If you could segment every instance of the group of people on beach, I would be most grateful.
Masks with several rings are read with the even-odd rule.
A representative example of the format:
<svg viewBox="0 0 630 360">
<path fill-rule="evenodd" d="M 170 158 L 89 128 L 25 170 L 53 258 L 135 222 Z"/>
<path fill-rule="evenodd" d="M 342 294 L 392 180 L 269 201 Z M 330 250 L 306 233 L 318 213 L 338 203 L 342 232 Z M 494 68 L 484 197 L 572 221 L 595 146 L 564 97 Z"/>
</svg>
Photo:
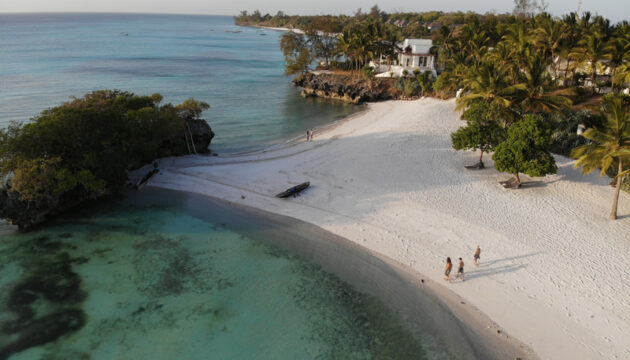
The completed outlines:
<svg viewBox="0 0 630 360">
<path fill-rule="evenodd" d="M 446 261 L 445 272 L 445 280 L 450 282 L 450 275 L 453 265 L 450 257 L 447 257 Z M 464 281 L 464 263 L 461 257 L 459 259 L 459 264 L 458 271 L 455 278 L 461 277 L 461 280 Z M 474 263 L 476 267 L 480 258 L 481 248 L 477 245 L 474 255 Z"/>
<path fill-rule="evenodd" d="M 312 129 L 310 129 L 306 131 L 306 139 L 307 143 L 308 141 L 312 141 L 313 139 L 314 134 L 314 130 Z"/>
</svg>

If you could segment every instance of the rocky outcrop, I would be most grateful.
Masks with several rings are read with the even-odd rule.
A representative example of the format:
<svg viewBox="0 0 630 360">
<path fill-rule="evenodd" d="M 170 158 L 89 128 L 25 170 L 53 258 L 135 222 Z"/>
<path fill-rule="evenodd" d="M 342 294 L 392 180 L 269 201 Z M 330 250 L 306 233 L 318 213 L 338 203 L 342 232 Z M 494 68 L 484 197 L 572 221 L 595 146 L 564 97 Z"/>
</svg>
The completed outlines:
<svg viewBox="0 0 630 360">
<path fill-rule="evenodd" d="M 200 119 L 198 120 L 188 120 L 187 123 L 190 130 L 195 147 L 198 153 L 207 153 L 210 151 L 209 147 L 211 142 L 215 135 L 208 123 L 204 120 Z"/>
<path fill-rule="evenodd" d="M 215 135 L 211 128 L 205 120 L 201 119 L 190 119 L 186 121 L 187 127 L 184 134 L 164 143 L 159 152 L 159 157 L 176 156 L 186 155 L 193 153 L 206 154 L 210 152 L 209 146 Z M 192 134 L 194 149 L 191 145 L 190 140 Z"/>
<path fill-rule="evenodd" d="M 394 99 L 396 97 L 389 90 L 388 84 L 366 80 L 353 80 L 347 77 L 340 77 L 325 75 L 317 75 L 310 73 L 299 76 L 293 80 L 293 85 L 304 88 L 300 94 L 304 97 L 314 96 L 340 100 L 349 103 L 357 104 L 365 102 L 371 102 Z"/>
</svg>

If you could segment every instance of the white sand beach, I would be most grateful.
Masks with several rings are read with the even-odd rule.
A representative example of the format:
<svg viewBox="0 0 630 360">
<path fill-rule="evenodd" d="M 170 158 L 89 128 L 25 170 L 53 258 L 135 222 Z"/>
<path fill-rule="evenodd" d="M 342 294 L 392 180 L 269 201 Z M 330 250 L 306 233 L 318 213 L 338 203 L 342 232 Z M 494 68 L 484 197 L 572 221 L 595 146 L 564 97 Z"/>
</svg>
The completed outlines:
<svg viewBox="0 0 630 360">
<path fill-rule="evenodd" d="M 619 221 L 608 220 L 613 193 L 607 178 L 600 178 L 598 174 L 583 175 L 573 167 L 573 160 L 557 155 L 558 175 L 532 179 L 523 175 L 524 187 L 518 190 L 505 190 L 497 182 L 510 176 L 495 171 L 489 156 L 485 158 L 487 169 L 479 171 L 465 170 L 464 165 L 476 163 L 478 153 L 453 151 L 449 134 L 464 123 L 454 111 L 454 101 L 422 99 L 370 104 L 366 110 L 324 130 L 316 131 L 313 142 L 296 141 L 253 154 L 211 157 L 192 156 L 160 161 L 162 172 L 151 182 L 154 186 L 203 194 L 298 219 L 318 226 L 405 265 L 414 273 L 442 284 L 485 314 L 506 332 L 529 346 L 541 359 L 630 359 L 630 195 L 623 193 L 619 201 Z M 442 273 L 446 256 L 455 260 L 461 256 L 466 264 L 466 281 L 444 282 Z M 303 181 L 310 181 L 312 186 L 297 198 L 279 199 L 273 195 Z M 475 268 L 472 257 L 478 243 L 482 249 L 480 265 Z"/>
</svg>

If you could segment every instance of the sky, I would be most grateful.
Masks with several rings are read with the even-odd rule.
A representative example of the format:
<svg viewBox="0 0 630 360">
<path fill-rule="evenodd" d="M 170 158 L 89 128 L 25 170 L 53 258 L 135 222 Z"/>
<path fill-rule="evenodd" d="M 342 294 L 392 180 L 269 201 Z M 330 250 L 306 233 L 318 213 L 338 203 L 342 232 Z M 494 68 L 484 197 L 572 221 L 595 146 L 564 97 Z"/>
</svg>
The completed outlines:
<svg viewBox="0 0 630 360">
<path fill-rule="evenodd" d="M 281 10 L 288 14 L 306 15 L 327 14 L 353 14 L 359 7 L 366 11 L 372 6 L 377 3 L 381 9 L 387 12 L 409 11 L 416 12 L 437 10 L 444 11 L 474 11 L 479 13 L 492 12 L 502 13 L 511 11 L 514 6 L 513 0 L 403 0 L 391 0 L 378 2 L 377 0 L 325 0 L 311 1 L 289 0 L 268 0 L 264 1 L 246 0 L 184 0 L 170 1 L 148 0 L 0 0 L 0 13 L 17 12 L 120 12 L 198 14 L 235 15 L 242 10 L 252 11 L 257 9 L 264 13 L 274 14 Z M 614 22 L 625 20 L 630 21 L 630 0 L 547 0 L 549 13 L 558 16 L 574 11 L 589 11 L 603 16 Z"/>
</svg>

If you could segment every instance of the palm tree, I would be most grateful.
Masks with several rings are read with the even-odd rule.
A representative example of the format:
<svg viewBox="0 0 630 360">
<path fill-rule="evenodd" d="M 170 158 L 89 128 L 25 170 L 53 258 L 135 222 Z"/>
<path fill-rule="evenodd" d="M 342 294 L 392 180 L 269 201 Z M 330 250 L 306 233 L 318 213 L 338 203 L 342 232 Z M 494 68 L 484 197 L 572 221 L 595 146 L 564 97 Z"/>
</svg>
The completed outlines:
<svg viewBox="0 0 630 360">
<path fill-rule="evenodd" d="M 469 59 L 476 64 L 479 64 L 484 56 L 488 49 L 488 45 L 490 41 L 490 39 L 483 30 L 478 32 L 474 33 L 466 43 L 466 47 L 465 48 Z"/>
<path fill-rule="evenodd" d="M 534 30 L 534 37 L 536 45 L 542 49 L 546 56 L 550 57 L 554 80 L 557 76 L 556 61 L 556 57 L 563 42 L 567 37 L 566 29 L 562 22 L 555 21 L 551 18 L 544 18 L 540 26 Z"/>
<path fill-rule="evenodd" d="M 351 65 L 354 61 L 355 55 L 355 50 L 353 40 L 353 34 L 350 29 L 344 29 L 342 33 L 338 36 L 338 50 L 346 59 Z"/>
<path fill-rule="evenodd" d="M 602 112 L 606 114 L 607 121 L 603 129 L 591 128 L 585 131 L 583 136 L 595 143 L 581 146 L 576 148 L 572 151 L 571 156 L 577 159 L 575 167 L 582 167 L 582 173 L 589 173 L 598 168 L 602 169 L 600 175 L 603 176 L 609 169 L 612 165 L 616 164 L 618 168 L 616 183 L 616 188 L 610 215 L 610 219 L 614 220 L 617 219 L 617 211 L 619 195 L 624 173 L 624 162 L 628 163 L 630 159 L 630 113 L 625 110 L 624 103 L 624 96 L 617 94 L 611 94 L 605 97 Z"/>
<path fill-rule="evenodd" d="M 483 62 L 479 65 L 470 67 L 467 72 L 463 81 L 464 87 L 468 92 L 465 96 L 460 97 L 457 101 L 456 111 L 467 108 L 476 101 L 483 100 L 489 103 L 498 105 L 505 110 L 505 117 L 504 122 L 507 123 L 514 120 L 513 105 L 514 88 L 507 82 L 507 76 L 505 68 L 501 67 L 497 64 L 490 62 Z"/>
<path fill-rule="evenodd" d="M 591 78 L 592 86 L 595 88 L 596 84 L 597 66 L 606 53 L 606 46 L 607 44 L 604 35 L 594 30 L 578 41 L 578 46 L 571 54 L 572 57 L 589 65 L 591 69 Z"/>
<path fill-rule="evenodd" d="M 577 13 L 573 12 L 569 14 L 564 16 L 562 20 L 562 23 L 565 29 L 566 36 L 564 40 L 561 44 L 559 51 L 562 55 L 561 56 L 565 59 L 566 63 L 564 71 L 564 80 L 563 85 L 565 85 L 568 78 L 568 73 L 571 66 L 571 54 L 574 48 L 576 48 L 579 38 L 581 32 L 579 28 Z"/>
<path fill-rule="evenodd" d="M 514 59 L 513 49 L 509 46 L 507 41 L 500 41 L 495 47 L 486 54 L 486 59 L 491 62 L 497 63 L 500 67 L 504 68 L 511 83 L 515 83 L 520 70 L 517 64 Z"/>
<path fill-rule="evenodd" d="M 553 112 L 571 105 L 571 100 L 565 96 L 559 95 L 552 95 L 546 94 L 546 86 L 550 83 L 550 78 L 547 69 L 546 62 L 542 54 L 539 53 L 529 58 L 526 63 L 520 75 L 521 82 L 514 86 L 515 92 L 515 98 L 514 102 L 518 104 L 522 111 L 535 113 L 544 111 Z"/>
<path fill-rule="evenodd" d="M 616 71 L 615 78 L 612 80 L 616 83 L 620 84 L 620 88 L 623 84 L 630 83 L 630 62 L 627 62 L 619 67 Z"/>
<path fill-rule="evenodd" d="M 513 66 L 516 72 L 523 67 L 527 59 L 530 58 L 532 51 L 532 41 L 527 32 L 526 25 L 520 21 L 509 25 L 505 34 L 503 35 L 502 40 L 511 50 L 511 55 L 513 62 Z M 512 79 L 512 84 L 516 84 L 518 80 L 515 76 Z"/>
<path fill-rule="evenodd" d="M 615 81 L 617 69 L 623 64 L 625 59 L 630 58 L 630 41 L 623 37 L 615 37 L 610 39 L 605 49 L 606 53 L 602 56 L 610 61 L 608 65 L 611 70 L 612 84 L 612 90 L 615 91 Z"/>
</svg>

